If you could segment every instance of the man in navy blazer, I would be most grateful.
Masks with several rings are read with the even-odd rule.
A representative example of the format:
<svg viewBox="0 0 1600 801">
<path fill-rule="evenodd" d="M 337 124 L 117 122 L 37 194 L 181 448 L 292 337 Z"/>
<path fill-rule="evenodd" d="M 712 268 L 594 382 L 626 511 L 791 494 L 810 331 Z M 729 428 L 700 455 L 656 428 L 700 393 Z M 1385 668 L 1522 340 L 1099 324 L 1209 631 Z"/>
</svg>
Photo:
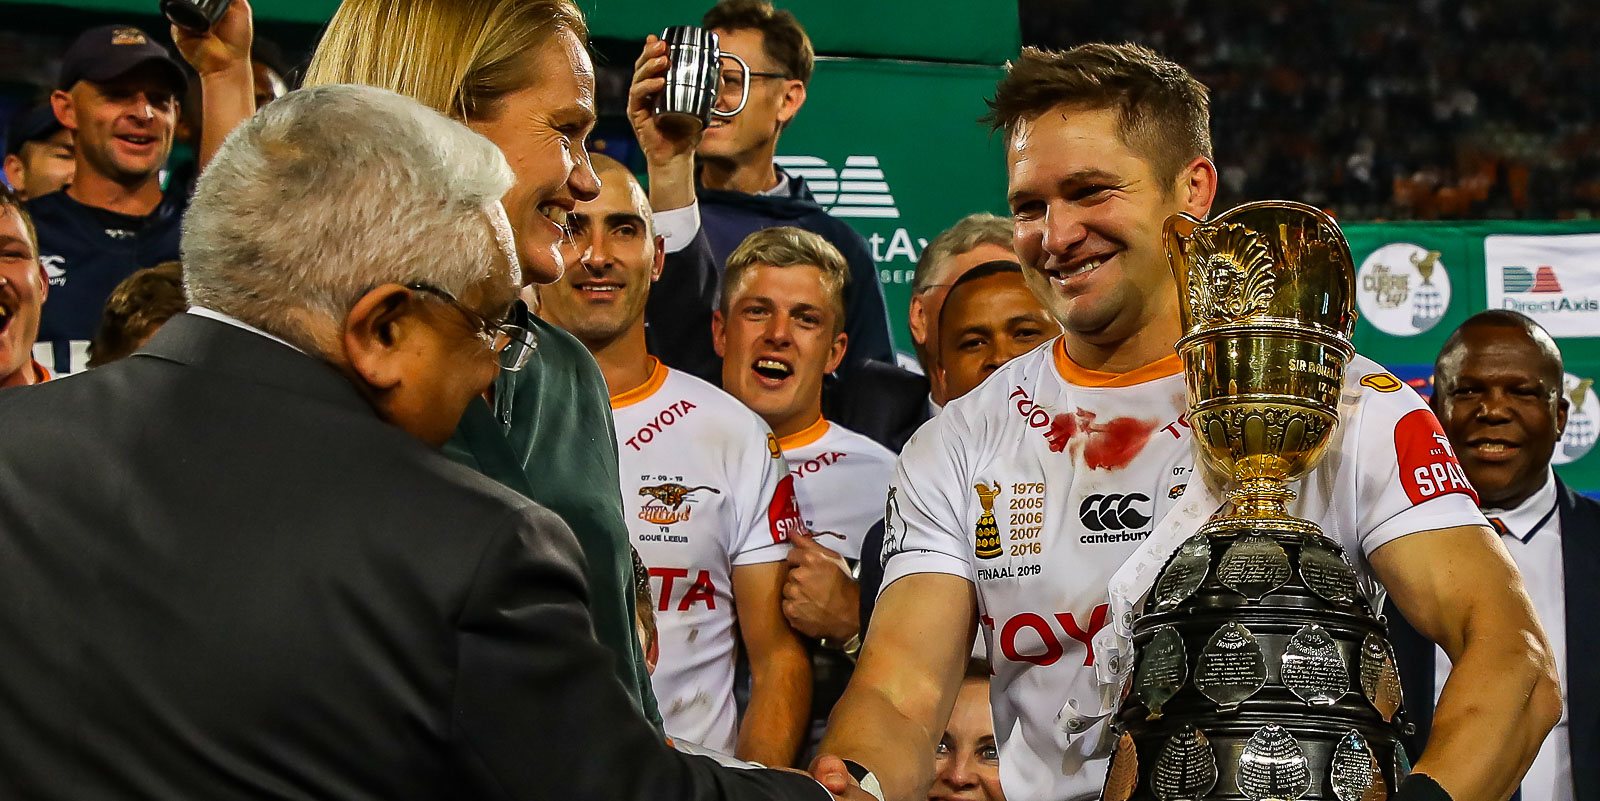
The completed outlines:
<svg viewBox="0 0 1600 801">
<path fill-rule="evenodd" d="M 1550 467 L 1551 455 L 1565 425 L 1569 404 L 1563 394 L 1562 356 L 1548 333 L 1533 320 L 1511 311 L 1489 310 L 1470 317 L 1447 340 L 1436 362 L 1432 405 L 1467 476 L 1480 495 L 1480 505 L 1524 577 L 1529 594 L 1549 640 L 1564 693 L 1563 717 L 1542 745 L 1518 792 L 1522 801 L 1600 801 L 1600 660 L 1600 641 L 1584 631 L 1600 614 L 1600 503 L 1579 495 L 1560 481 Z M 1449 663 L 1440 651 L 1408 625 L 1390 603 L 1388 613 L 1401 670 L 1407 718 L 1417 729 L 1406 745 L 1413 758 L 1420 753 L 1432 729 L 1434 704 Z"/>
</svg>

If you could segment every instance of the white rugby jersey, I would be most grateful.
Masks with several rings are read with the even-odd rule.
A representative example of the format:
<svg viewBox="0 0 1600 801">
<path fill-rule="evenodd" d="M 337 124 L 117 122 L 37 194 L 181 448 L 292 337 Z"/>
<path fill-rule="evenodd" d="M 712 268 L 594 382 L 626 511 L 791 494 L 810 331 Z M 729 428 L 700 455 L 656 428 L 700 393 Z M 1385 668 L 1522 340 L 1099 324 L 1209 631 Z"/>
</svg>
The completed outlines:
<svg viewBox="0 0 1600 801">
<path fill-rule="evenodd" d="M 808 530 L 826 547 L 849 559 L 858 559 L 864 537 L 870 528 L 883 519 L 885 495 L 893 473 L 896 457 L 894 453 L 866 436 L 819 417 L 816 423 L 778 441 L 795 483 L 795 493 Z"/>
<path fill-rule="evenodd" d="M 734 696 L 735 620 L 731 580 L 734 566 L 783 561 L 789 549 L 788 534 L 802 524 L 794 497 L 793 481 L 770 430 L 756 414 L 713 385 L 655 362 L 652 375 L 644 385 L 611 398 L 618 444 L 624 512 L 633 544 L 649 571 L 655 603 L 660 657 L 651 680 L 667 734 L 730 754 L 736 745 L 737 715 Z"/>
<path fill-rule="evenodd" d="M 950 404 L 911 438 L 901 456 L 890 491 L 885 531 L 883 588 L 909 573 L 934 572 L 962 576 L 976 585 L 981 626 L 994 671 L 991 698 L 1005 794 L 1014 801 L 1096 798 L 1101 791 L 1111 743 L 1101 727 L 1069 741 L 1059 714 L 1068 699 L 1098 697 L 1091 638 L 1108 622 L 1108 581 L 1182 492 L 1193 471 L 1181 360 L 1175 355 L 1125 374 L 1098 373 L 1073 364 L 1059 338 L 1001 367 L 977 389 Z M 1351 554 L 1370 592 L 1375 588 L 1365 556 L 1406 533 L 1485 522 L 1437 422 L 1416 394 L 1366 358 L 1357 356 L 1346 370 L 1339 437 L 1314 473 L 1299 482 L 1291 513 L 1317 522 Z"/>
</svg>

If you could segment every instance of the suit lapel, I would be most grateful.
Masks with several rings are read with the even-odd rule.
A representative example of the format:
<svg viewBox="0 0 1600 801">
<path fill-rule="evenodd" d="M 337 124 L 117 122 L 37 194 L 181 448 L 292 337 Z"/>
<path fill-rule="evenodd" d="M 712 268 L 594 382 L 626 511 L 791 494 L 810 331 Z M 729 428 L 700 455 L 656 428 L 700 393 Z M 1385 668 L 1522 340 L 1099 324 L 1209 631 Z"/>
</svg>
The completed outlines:
<svg viewBox="0 0 1600 801">
<path fill-rule="evenodd" d="M 1584 629 L 1600 612 L 1600 505 L 1579 496 L 1557 478 L 1558 504 L 1561 526 L 1566 622 L 1565 638 L 1568 686 L 1564 687 L 1568 710 L 1570 747 L 1576 801 L 1600 801 L 1600 764 L 1592 757 L 1600 751 L 1600 681 L 1600 640 Z"/>
</svg>

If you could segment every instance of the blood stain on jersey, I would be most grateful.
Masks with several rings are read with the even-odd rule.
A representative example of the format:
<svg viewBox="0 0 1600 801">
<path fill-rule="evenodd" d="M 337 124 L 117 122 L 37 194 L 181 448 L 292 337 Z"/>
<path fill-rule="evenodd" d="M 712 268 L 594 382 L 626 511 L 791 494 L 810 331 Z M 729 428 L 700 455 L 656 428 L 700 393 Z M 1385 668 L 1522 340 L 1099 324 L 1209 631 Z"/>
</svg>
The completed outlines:
<svg viewBox="0 0 1600 801">
<path fill-rule="evenodd" d="M 975 555 L 982 559 L 992 559 L 1000 556 L 1003 551 L 999 529 L 993 511 L 994 501 L 1001 491 L 1000 483 L 995 482 L 992 487 L 982 483 L 974 485 L 983 509 L 982 513 L 975 526 Z"/>
<path fill-rule="evenodd" d="M 1416 504 L 1448 493 L 1462 493 L 1470 496 L 1475 504 L 1478 500 L 1435 416 L 1427 409 L 1416 409 L 1400 419 L 1394 430 L 1394 441 L 1401 483 L 1412 503 Z"/>
<path fill-rule="evenodd" d="M 652 497 L 652 502 L 646 502 L 639 512 L 639 518 L 657 525 L 669 525 L 689 519 L 693 507 L 684 505 L 694 493 L 706 490 L 719 495 L 720 490 L 708 485 L 692 487 L 674 483 L 668 483 L 660 485 L 640 487 L 639 495 Z"/>
<path fill-rule="evenodd" d="M 1115 417 L 1103 423 L 1097 423 L 1095 413 L 1079 409 L 1070 414 L 1057 414 L 1045 434 L 1052 451 L 1063 453 L 1074 440 L 1082 440 L 1082 451 L 1085 465 L 1092 469 L 1118 470 L 1129 465 L 1142 450 L 1157 427 L 1156 423 L 1129 417 Z"/>
</svg>

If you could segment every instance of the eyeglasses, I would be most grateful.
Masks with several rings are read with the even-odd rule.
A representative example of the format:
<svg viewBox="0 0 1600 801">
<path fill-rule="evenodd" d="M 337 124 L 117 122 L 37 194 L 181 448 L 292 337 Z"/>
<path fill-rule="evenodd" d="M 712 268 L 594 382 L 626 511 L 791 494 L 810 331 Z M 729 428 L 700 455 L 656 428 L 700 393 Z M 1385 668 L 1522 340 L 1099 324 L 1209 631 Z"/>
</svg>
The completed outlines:
<svg viewBox="0 0 1600 801">
<path fill-rule="evenodd" d="M 447 291 L 425 283 L 405 284 L 407 289 L 431 295 L 445 301 L 464 315 L 475 326 L 479 337 L 490 343 L 491 349 L 497 356 L 501 371 L 516 372 L 526 364 L 537 347 L 537 337 L 534 332 L 520 325 L 504 322 L 491 321 L 464 304 Z"/>
<path fill-rule="evenodd" d="M 752 79 L 758 78 L 781 79 L 787 80 L 790 76 L 779 72 L 767 72 L 751 70 L 747 73 L 740 68 L 728 66 L 729 62 L 724 59 L 724 65 L 720 72 L 721 76 L 721 86 L 717 100 L 717 108 L 722 109 L 732 108 L 738 105 L 743 89 L 746 73 Z"/>
</svg>

